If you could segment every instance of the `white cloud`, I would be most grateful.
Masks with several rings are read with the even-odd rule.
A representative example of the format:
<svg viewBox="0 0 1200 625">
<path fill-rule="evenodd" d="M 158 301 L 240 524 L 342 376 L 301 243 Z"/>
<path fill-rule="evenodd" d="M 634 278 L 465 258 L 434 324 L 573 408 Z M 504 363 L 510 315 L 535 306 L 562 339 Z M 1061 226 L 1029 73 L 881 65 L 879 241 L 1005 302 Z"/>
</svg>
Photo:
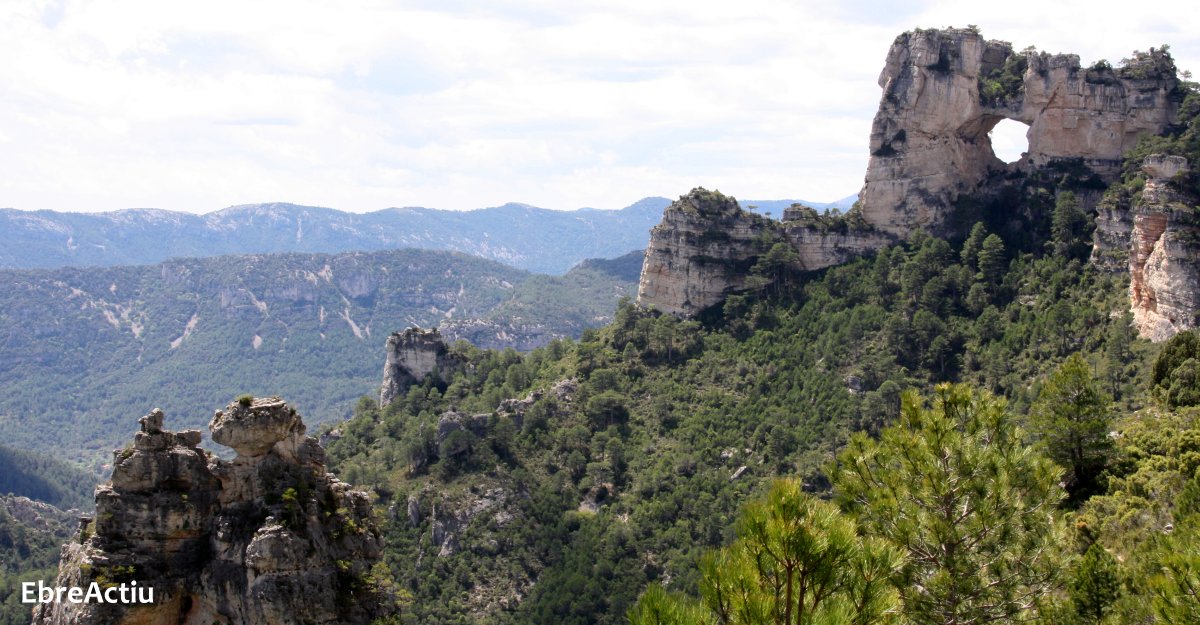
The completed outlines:
<svg viewBox="0 0 1200 625">
<path fill-rule="evenodd" d="M 488 2 L 369 2 L 223 1 L 170 3 L 147 0 L 15 1 L 0 5 L 0 142 L 0 204 L 27 209 L 104 210 L 141 205 L 202 212 L 237 203 L 280 200 L 362 211 L 404 204 L 461 209 L 518 201 L 555 208 L 620 207 L 647 195 L 676 195 L 700 184 L 745 197 L 832 200 L 858 190 L 866 163 L 868 131 L 880 92 L 875 80 L 893 36 L 915 26 L 980 25 L 985 35 L 1053 51 L 1079 52 L 1086 63 L 1169 41 L 1181 66 L 1200 68 L 1195 13 L 1181 9 L 1135 12 L 1089 3 L 1012 2 L 988 5 L 941 1 L 907 4 L 904 14 L 883 2 L 816 3 L 783 0 L 701 1 L 587 0 L 573 3 L 507 0 Z"/>
</svg>

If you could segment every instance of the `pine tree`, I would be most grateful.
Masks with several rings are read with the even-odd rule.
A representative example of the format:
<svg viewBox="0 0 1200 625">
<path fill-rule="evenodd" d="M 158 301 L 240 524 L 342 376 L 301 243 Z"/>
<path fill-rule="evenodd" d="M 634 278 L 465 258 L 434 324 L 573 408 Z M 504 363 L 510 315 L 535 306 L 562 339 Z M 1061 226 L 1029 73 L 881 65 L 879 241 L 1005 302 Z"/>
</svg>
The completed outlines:
<svg viewBox="0 0 1200 625">
<path fill-rule="evenodd" d="M 1051 237 L 1052 250 L 1054 254 L 1069 258 L 1084 258 L 1090 249 L 1090 242 L 1087 237 L 1088 223 L 1088 216 L 1082 209 L 1076 195 L 1069 191 L 1063 191 L 1058 194 L 1052 216 Z"/>
<path fill-rule="evenodd" d="M 1160 574 L 1150 580 L 1151 589 L 1153 593 L 1152 605 L 1156 615 L 1165 625 L 1194 625 L 1200 622 L 1200 540 L 1196 536 L 1196 531 L 1192 530 L 1179 533 L 1171 538 L 1163 548 L 1163 560 Z"/>
<path fill-rule="evenodd" d="M 651 587 L 628 614 L 631 625 L 696 625 L 710 623 L 725 625 L 881 625 L 895 621 L 896 593 L 889 580 L 902 564 L 901 552 L 878 539 L 860 537 L 858 525 L 835 507 L 802 491 L 800 480 L 786 479 L 776 482 L 766 497 L 747 506 L 738 524 L 738 541 L 706 558 L 702 564 L 701 601 Z"/>
<path fill-rule="evenodd" d="M 978 270 L 978 256 L 984 240 L 987 236 L 986 228 L 982 222 L 976 222 L 972 228 L 968 237 L 964 243 L 961 253 L 961 257 L 962 263 L 972 271 Z"/>
<path fill-rule="evenodd" d="M 1098 490 L 1097 479 L 1106 464 L 1113 447 L 1108 435 L 1112 421 L 1111 400 L 1092 377 L 1087 363 L 1080 354 L 1074 354 L 1050 375 L 1030 412 L 1030 427 L 1037 438 L 1044 446 L 1049 456 L 1067 470 L 1067 488 L 1073 500 L 1080 501 Z"/>
<path fill-rule="evenodd" d="M 1077 615 L 1089 623 L 1099 624 L 1120 595 L 1121 587 L 1118 564 L 1115 558 L 1098 543 L 1093 543 L 1080 562 L 1068 586 L 1068 590 Z"/>
<path fill-rule="evenodd" d="M 1057 466 L 1025 448 L 1003 400 L 964 385 L 939 385 L 928 409 L 914 391 L 904 394 L 899 422 L 883 431 L 877 441 L 857 434 L 840 457 L 834 488 L 844 508 L 857 516 L 869 534 L 881 537 L 902 549 L 909 558 L 897 580 L 905 613 L 911 622 L 949 625 L 1009 623 L 1029 614 L 1037 602 L 1055 583 L 1057 564 L 1055 550 L 1061 539 L 1050 514 L 1062 495 Z"/>
<path fill-rule="evenodd" d="M 1122 387 L 1129 375 L 1128 364 L 1132 358 L 1131 348 L 1134 337 L 1131 314 L 1127 313 L 1111 325 L 1105 341 L 1105 372 L 1109 387 L 1109 392 L 1115 400 L 1122 396 Z"/>
<path fill-rule="evenodd" d="M 998 285 L 1007 269 L 1005 246 L 1001 238 L 994 234 L 990 234 L 983 241 L 978 257 L 979 274 L 982 280 L 992 285 Z"/>
</svg>

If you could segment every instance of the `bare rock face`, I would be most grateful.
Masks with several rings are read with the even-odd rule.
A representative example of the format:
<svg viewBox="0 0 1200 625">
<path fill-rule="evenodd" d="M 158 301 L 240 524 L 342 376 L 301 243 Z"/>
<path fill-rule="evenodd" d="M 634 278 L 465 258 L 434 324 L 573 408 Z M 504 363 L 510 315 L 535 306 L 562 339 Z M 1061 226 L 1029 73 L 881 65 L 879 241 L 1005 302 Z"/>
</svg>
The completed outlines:
<svg viewBox="0 0 1200 625">
<path fill-rule="evenodd" d="M 241 456 L 255 457 L 265 454 L 281 441 L 304 434 L 305 428 L 297 412 L 281 400 L 261 400 L 233 402 L 225 411 L 217 411 L 209 426 L 214 442 L 233 448 Z"/>
<path fill-rule="evenodd" d="M 891 46 L 879 83 L 884 92 L 873 126 L 870 142 L 871 156 L 861 197 L 864 219 L 875 228 L 899 238 L 918 228 L 944 235 L 955 202 L 960 196 L 980 194 L 994 180 L 1012 173 L 1028 172 L 1065 160 L 1084 165 L 1105 182 L 1113 182 L 1125 153 L 1145 134 L 1157 134 L 1175 120 L 1177 76 L 1163 54 L 1152 51 L 1145 66 L 1119 73 L 1106 66 L 1081 69 L 1078 56 L 1014 51 L 1008 42 L 986 41 L 972 29 L 917 30 L 900 35 Z M 1029 152 L 1018 162 L 1008 166 L 993 155 L 988 134 L 1001 119 L 1013 119 L 1028 125 Z"/>
<path fill-rule="evenodd" d="M 809 271 L 816 270 L 850 261 L 894 242 L 889 235 L 868 225 L 857 218 L 861 218 L 861 212 L 855 210 L 850 213 L 851 219 L 843 218 L 831 224 L 817 216 L 816 211 L 810 208 L 794 205 L 783 212 L 781 225 L 797 256 L 798 269 Z"/>
<path fill-rule="evenodd" d="M 1010 43 L 985 40 L 974 28 L 904 32 L 891 46 L 879 82 L 884 92 L 872 127 L 869 164 L 858 205 L 845 215 L 822 215 L 796 204 L 777 223 L 740 210 L 732 199 L 697 188 L 665 209 L 662 222 L 652 230 L 639 286 L 638 304 L 688 318 L 722 302 L 731 294 L 763 286 L 764 275 L 751 277 L 748 270 L 782 240 L 790 244 L 789 270 L 814 270 L 842 263 L 901 240 L 919 228 L 939 236 L 960 234 L 978 218 L 977 207 L 1026 213 L 989 216 L 1016 224 L 1039 222 L 1045 215 L 1028 213 L 1042 209 L 1024 205 L 1025 182 L 1072 178 L 1084 208 L 1098 211 L 1093 257 L 1098 265 L 1120 272 L 1129 266 L 1135 273 L 1135 305 L 1144 327 L 1178 328 L 1191 323 L 1190 281 L 1184 238 L 1171 233 L 1186 233 L 1185 212 L 1153 209 L 1178 200 L 1163 196 L 1162 185 L 1149 184 L 1142 198 L 1101 198 L 1101 191 L 1117 179 L 1123 159 L 1143 135 L 1160 134 L 1176 121 L 1181 92 L 1174 64 L 1165 52 L 1152 49 L 1115 71 L 1105 63 L 1082 69 L 1077 55 L 1014 51 Z M 1004 118 L 1028 124 L 1029 151 L 1018 161 L 1008 165 L 994 156 L 988 133 Z M 1158 163 L 1159 179 L 1171 178 L 1170 164 Z M 1156 336 L 1168 330 L 1144 330 Z"/>
<path fill-rule="evenodd" d="M 132 447 L 115 452 L 112 481 L 96 489 L 96 519 L 82 528 L 77 540 L 64 547 L 56 586 L 123 585 L 142 589 L 137 597 L 146 598 L 147 589 L 153 589 L 153 602 L 134 604 L 60 602 L 38 605 L 33 623 L 61 625 L 211 625 L 367 623 L 390 612 L 389 601 L 370 574 L 380 555 L 380 536 L 372 518 L 369 498 L 325 472 L 323 452 L 314 439 L 305 436 L 301 418 L 278 397 L 231 403 L 212 420 L 213 438 L 233 444 L 238 455 L 233 461 L 224 461 L 199 448 L 199 431 L 175 433 L 163 429 L 163 414 L 157 410 L 144 417 Z"/>
<path fill-rule="evenodd" d="M 1200 201 L 1194 192 L 1177 182 L 1188 172 L 1188 163 L 1183 157 L 1151 155 L 1142 166 L 1147 182 L 1127 213 L 1132 219 L 1129 247 L 1130 296 L 1134 321 L 1141 336 L 1156 342 L 1165 340 L 1179 332 L 1196 326 L 1196 316 L 1200 309 L 1200 223 L 1195 214 L 1195 207 Z"/>
<path fill-rule="evenodd" d="M 742 289 L 754 258 L 766 251 L 762 246 L 763 235 L 774 230 L 768 219 L 741 209 L 734 198 L 697 188 L 665 208 L 661 223 L 652 229 L 639 282 L 638 303 L 666 313 L 684 316 L 691 316 L 724 300 L 727 295 Z"/>
<path fill-rule="evenodd" d="M 386 344 L 387 353 L 380 396 L 380 406 L 386 406 L 396 397 L 406 392 L 409 387 L 420 382 L 430 375 L 436 375 L 440 381 L 444 381 L 444 376 L 458 364 L 458 359 L 451 354 L 445 341 L 437 329 L 425 330 L 413 327 L 390 335 Z"/>
<path fill-rule="evenodd" d="M 832 228 L 811 209 L 797 205 L 786 210 L 780 223 L 741 209 L 734 198 L 697 187 L 665 209 L 661 223 L 652 229 L 639 284 L 638 305 L 689 318 L 723 301 L 730 294 L 746 290 L 751 268 L 778 243 L 786 243 L 796 255 L 791 264 L 795 270 L 815 270 L 841 263 L 891 242 L 890 237 L 861 223 L 844 220 Z"/>
</svg>

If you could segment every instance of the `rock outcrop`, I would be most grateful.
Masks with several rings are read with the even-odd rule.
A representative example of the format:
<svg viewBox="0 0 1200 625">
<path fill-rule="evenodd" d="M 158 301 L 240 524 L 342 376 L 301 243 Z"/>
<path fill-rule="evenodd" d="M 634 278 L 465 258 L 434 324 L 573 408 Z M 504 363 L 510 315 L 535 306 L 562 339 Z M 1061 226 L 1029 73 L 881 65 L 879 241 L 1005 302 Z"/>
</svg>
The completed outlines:
<svg viewBox="0 0 1200 625">
<path fill-rule="evenodd" d="M 1083 70 L 1077 55 L 1015 52 L 1008 42 L 987 41 L 973 29 L 916 30 L 899 36 L 890 49 L 879 82 L 884 92 L 872 128 L 868 169 L 860 198 L 866 223 L 898 238 L 917 228 L 946 235 L 956 200 L 985 193 L 996 180 L 1014 173 L 1026 173 L 1065 160 L 1087 167 L 1104 182 L 1114 181 L 1123 157 L 1142 135 L 1159 133 L 1176 119 L 1178 79 L 1167 55 L 1153 51 L 1137 65 L 1116 71 L 1104 64 Z M 1009 166 L 994 156 L 988 134 L 1002 119 L 1013 119 L 1028 125 L 1029 150 L 1021 160 Z"/>
<path fill-rule="evenodd" d="M 652 229 L 639 282 L 638 303 L 674 315 L 691 316 L 724 300 L 727 295 L 743 289 L 750 269 L 757 257 L 768 250 L 764 238 L 778 230 L 767 218 L 742 210 L 734 198 L 698 188 L 669 205 L 664 211 L 662 222 Z"/>
<path fill-rule="evenodd" d="M 858 205 L 845 214 L 819 215 L 810 208 L 794 204 L 777 223 L 740 210 L 732 199 L 698 188 L 666 208 L 661 223 L 652 230 L 639 285 L 638 304 L 688 318 L 723 302 L 729 295 L 770 285 L 774 276 L 749 272 L 774 246 L 786 241 L 791 249 L 773 255 L 772 263 L 784 258 L 789 271 L 813 270 L 839 264 L 901 240 L 918 228 L 939 236 L 961 235 L 981 217 L 1014 233 L 1047 222 L 1043 198 L 1060 187 L 1073 190 L 1085 209 L 1098 211 L 1093 259 L 1099 266 L 1133 272 L 1133 307 L 1144 336 L 1163 337 L 1190 325 L 1197 309 L 1193 284 L 1200 279 L 1189 260 L 1187 211 L 1162 208 L 1186 201 L 1168 193 L 1165 183 L 1149 183 L 1139 198 L 1102 198 L 1102 191 L 1118 179 L 1124 158 L 1142 136 L 1161 134 L 1176 122 L 1182 93 L 1173 60 L 1162 50 L 1139 53 L 1116 69 L 1103 62 L 1084 69 L 1077 55 L 1014 51 L 1010 43 L 985 40 L 975 29 L 917 30 L 900 35 L 891 46 L 878 84 L 884 89 L 870 138 L 870 159 Z M 1006 164 L 994 155 L 988 133 L 1004 118 L 1028 124 L 1029 150 L 1016 163 Z M 1147 168 L 1174 167 L 1161 160 Z"/>
<path fill-rule="evenodd" d="M 373 521 L 368 497 L 325 472 L 323 449 L 306 432 L 300 416 L 280 398 L 246 398 L 217 412 L 209 426 L 215 441 L 234 447 L 237 457 L 227 462 L 198 447 L 202 434 L 195 430 L 176 433 L 163 429 L 163 413 L 157 410 L 144 417 L 131 447 L 115 452 L 112 480 L 96 489 L 96 515 L 63 550 L 56 586 L 88 588 L 95 582 L 102 587 L 121 585 L 153 590 L 151 603 L 135 604 L 53 602 L 37 606 L 35 624 L 74 625 L 213 625 L 366 623 L 389 612 L 389 603 L 372 576 L 372 567 L 380 555 L 380 536 Z"/>
<path fill-rule="evenodd" d="M 386 345 L 386 359 L 380 396 L 380 406 L 386 406 L 396 397 L 405 393 L 408 388 L 423 381 L 426 377 L 432 375 L 440 382 L 445 382 L 445 376 L 459 363 L 459 359 L 451 354 L 445 341 L 437 329 L 423 330 L 412 326 L 401 332 L 394 332 L 388 337 Z"/>
<path fill-rule="evenodd" d="M 1141 336 L 1156 342 L 1165 340 L 1179 332 L 1196 326 L 1196 317 L 1200 307 L 1200 221 L 1196 214 L 1196 207 L 1200 202 L 1195 191 L 1180 183 L 1188 171 L 1188 163 L 1184 157 L 1153 155 L 1146 159 L 1142 169 L 1147 181 L 1127 213 L 1132 221 L 1129 238 L 1130 295 L 1134 320 Z"/>
<path fill-rule="evenodd" d="M 690 317 L 722 302 L 730 294 L 747 290 L 753 266 L 777 244 L 785 244 L 795 255 L 786 261 L 791 271 L 811 271 L 842 263 L 891 242 L 890 237 L 853 218 L 857 215 L 831 217 L 819 215 L 811 208 L 797 204 L 785 210 L 781 221 L 777 222 L 740 208 L 735 198 L 698 187 L 665 208 L 662 222 L 652 230 L 639 283 L 638 304 L 679 316 Z M 770 276 L 759 275 L 757 288 L 770 282 Z"/>
</svg>

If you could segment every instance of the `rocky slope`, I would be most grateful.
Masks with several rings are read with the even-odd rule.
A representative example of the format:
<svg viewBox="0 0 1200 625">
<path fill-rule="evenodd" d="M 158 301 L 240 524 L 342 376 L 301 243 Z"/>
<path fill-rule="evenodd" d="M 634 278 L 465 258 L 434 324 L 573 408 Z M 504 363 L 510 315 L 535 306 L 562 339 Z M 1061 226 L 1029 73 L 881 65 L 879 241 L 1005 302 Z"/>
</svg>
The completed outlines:
<svg viewBox="0 0 1200 625">
<path fill-rule="evenodd" d="M 367 496 L 325 472 L 324 452 L 314 439 L 305 436 L 305 426 L 295 410 L 277 398 L 243 399 L 216 413 L 209 426 L 213 440 L 236 450 L 234 460 L 224 461 L 197 447 L 202 437 L 196 429 L 177 433 L 162 429 L 164 413 L 156 410 L 144 417 L 131 447 L 115 452 L 112 481 L 96 489 L 96 518 L 83 521 L 78 539 L 64 546 L 56 586 L 88 587 L 95 582 L 153 589 L 152 602 L 133 604 L 52 602 L 38 605 L 33 623 L 66 625 L 287 624 L 367 623 L 390 612 L 388 597 L 370 571 L 380 555 L 380 541 Z"/>
<path fill-rule="evenodd" d="M 0 625 L 29 625 L 31 605 L 21 603 L 22 583 L 43 579 L 48 580 L 54 577 L 61 545 L 68 541 L 78 526 L 79 513 L 73 510 L 66 511 L 42 502 L 20 496 L 0 495 Z"/>
</svg>

